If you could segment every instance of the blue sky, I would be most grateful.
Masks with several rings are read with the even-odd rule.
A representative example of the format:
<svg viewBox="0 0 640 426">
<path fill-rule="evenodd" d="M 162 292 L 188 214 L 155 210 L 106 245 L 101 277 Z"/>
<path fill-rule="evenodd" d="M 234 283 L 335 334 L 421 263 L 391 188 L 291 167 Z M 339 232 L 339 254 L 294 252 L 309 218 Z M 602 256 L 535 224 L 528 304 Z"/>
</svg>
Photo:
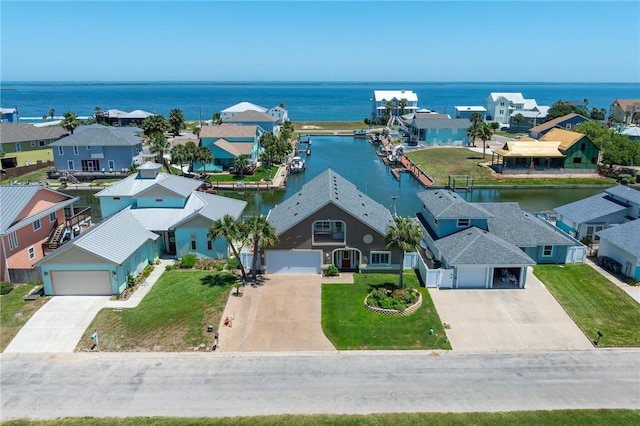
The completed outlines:
<svg viewBox="0 0 640 426">
<path fill-rule="evenodd" d="M 617 2 L 579 1 L 496 2 L 430 1 L 395 2 L 283 1 L 201 1 L 197 2 L 157 1 L 89 1 L 43 2 L 2 0 L 0 13 L 1 35 L 1 80 L 103 80 L 290 81 L 529 81 L 554 82 L 640 82 L 640 2 L 634 0 Z"/>
</svg>

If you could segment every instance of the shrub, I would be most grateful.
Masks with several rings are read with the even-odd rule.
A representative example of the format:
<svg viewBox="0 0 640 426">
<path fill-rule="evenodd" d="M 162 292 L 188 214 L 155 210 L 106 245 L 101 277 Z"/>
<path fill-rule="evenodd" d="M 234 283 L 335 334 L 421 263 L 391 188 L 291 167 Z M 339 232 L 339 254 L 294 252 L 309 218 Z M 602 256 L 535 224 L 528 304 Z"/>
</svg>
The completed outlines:
<svg viewBox="0 0 640 426">
<path fill-rule="evenodd" d="M 12 291 L 13 287 L 12 283 L 6 282 L 0 282 L 0 295 L 4 295 L 7 294 Z"/>
<path fill-rule="evenodd" d="M 176 269 L 175 265 L 166 265 L 165 270 L 166 271 L 171 271 L 175 269 Z"/>
<path fill-rule="evenodd" d="M 194 267 L 196 263 L 197 259 L 196 255 L 192 253 L 188 253 L 182 257 L 180 261 L 179 268 L 184 269 L 190 269 Z"/>
<path fill-rule="evenodd" d="M 417 301 L 418 296 L 417 291 L 400 289 L 392 290 L 382 287 L 371 292 L 367 300 L 367 304 L 374 307 L 378 307 L 384 309 L 389 309 L 401 311 L 412 305 Z"/>
<path fill-rule="evenodd" d="M 152 264 L 148 264 L 143 270 L 141 274 L 141 277 L 144 278 L 148 277 L 154 269 L 154 267 Z"/>
<path fill-rule="evenodd" d="M 339 271 L 337 267 L 335 265 L 331 264 L 325 272 L 325 276 L 330 277 L 334 277 L 339 276 Z"/>
<path fill-rule="evenodd" d="M 127 276 L 127 283 L 126 285 L 128 289 L 129 289 L 134 287 L 136 283 L 136 279 L 134 278 L 133 274 L 129 273 Z"/>
<path fill-rule="evenodd" d="M 201 270 L 214 270 L 221 271 L 224 267 L 225 261 L 216 259 L 198 259 L 195 265 L 195 268 Z"/>
<path fill-rule="evenodd" d="M 227 260 L 226 267 L 229 270 L 234 270 L 239 268 L 239 263 L 237 259 L 238 258 L 232 257 Z"/>
</svg>

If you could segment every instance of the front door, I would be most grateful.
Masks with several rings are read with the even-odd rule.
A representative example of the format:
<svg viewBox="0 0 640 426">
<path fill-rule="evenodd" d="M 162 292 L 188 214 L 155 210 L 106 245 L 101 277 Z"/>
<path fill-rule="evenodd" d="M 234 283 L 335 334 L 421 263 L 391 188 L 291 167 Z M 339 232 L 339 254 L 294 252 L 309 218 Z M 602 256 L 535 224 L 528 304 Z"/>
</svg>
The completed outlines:
<svg viewBox="0 0 640 426">
<path fill-rule="evenodd" d="M 176 246 L 175 231 L 168 231 L 168 254 L 175 254 L 176 252 Z"/>
<path fill-rule="evenodd" d="M 342 253 L 342 260 L 341 267 L 344 269 L 350 269 L 351 267 L 351 251 L 349 250 L 343 250 Z"/>
</svg>

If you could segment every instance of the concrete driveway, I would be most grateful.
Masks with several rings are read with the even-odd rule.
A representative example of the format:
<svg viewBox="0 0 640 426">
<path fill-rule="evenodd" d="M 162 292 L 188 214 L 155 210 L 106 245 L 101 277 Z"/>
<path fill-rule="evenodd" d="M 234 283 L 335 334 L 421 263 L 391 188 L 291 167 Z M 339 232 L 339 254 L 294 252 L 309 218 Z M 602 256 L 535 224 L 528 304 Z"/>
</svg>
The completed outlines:
<svg viewBox="0 0 640 426">
<path fill-rule="evenodd" d="M 478 352 L 489 351 L 495 352 L 514 351 L 546 351 L 588 349 L 594 349 L 589 340 L 570 318 L 556 300 L 528 268 L 526 288 L 521 290 L 504 290 L 500 289 L 480 290 L 444 290 L 430 289 L 430 293 L 442 321 L 450 325 L 450 329 L 446 330 L 453 350 Z"/>
<path fill-rule="evenodd" d="M 321 327 L 321 277 L 317 275 L 298 275 L 274 274 L 263 276 L 262 284 L 256 287 L 246 286 L 242 289 L 242 297 L 234 297 L 235 289 L 229 298 L 219 329 L 220 340 L 219 351 L 334 351 L 334 347 L 324 334 Z M 231 326 L 224 326 L 224 322 L 227 317 L 231 320 Z"/>
<path fill-rule="evenodd" d="M 4 351 L 4 353 L 40 353 L 73 352 L 83 334 L 99 310 L 105 307 L 110 298 L 109 296 L 57 296 L 52 298 L 36 312 L 24 326 Z"/>
</svg>

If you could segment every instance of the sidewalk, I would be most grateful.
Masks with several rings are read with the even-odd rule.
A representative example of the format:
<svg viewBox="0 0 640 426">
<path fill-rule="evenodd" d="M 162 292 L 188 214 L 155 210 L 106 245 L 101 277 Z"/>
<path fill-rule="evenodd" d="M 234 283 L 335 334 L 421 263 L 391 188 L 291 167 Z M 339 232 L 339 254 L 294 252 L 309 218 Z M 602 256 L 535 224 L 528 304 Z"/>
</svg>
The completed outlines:
<svg viewBox="0 0 640 426">
<path fill-rule="evenodd" d="M 155 265 L 154 269 L 144 282 L 140 283 L 138 289 L 126 300 L 109 300 L 104 307 L 107 308 L 133 308 L 138 306 L 141 301 L 146 295 L 164 272 L 166 266 L 174 263 L 174 259 L 160 259 L 160 264 Z"/>
<path fill-rule="evenodd" d="M 605 270 L 596 264 L 591 260 L 587 258 L 585 262 L 587 264 L 599 273 L 628 294 L 640 304 L 640 286 L 632 286 L 622 281 Z"/>
</svg>

